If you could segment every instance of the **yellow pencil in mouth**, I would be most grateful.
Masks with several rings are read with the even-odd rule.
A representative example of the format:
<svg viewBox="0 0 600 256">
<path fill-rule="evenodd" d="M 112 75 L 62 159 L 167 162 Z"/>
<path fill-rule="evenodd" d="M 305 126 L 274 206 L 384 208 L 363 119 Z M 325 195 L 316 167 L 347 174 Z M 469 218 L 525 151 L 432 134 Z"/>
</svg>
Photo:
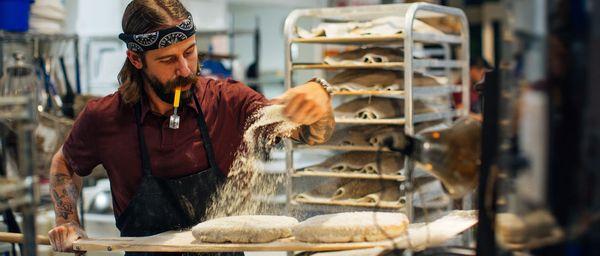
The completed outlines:
<svg viewBox="0 0 600 256">
<path fill-rule="evenodd" d="M 173 105 L 175 108 L 179 107 L 181 91 L 181 86 L 177 86 L 175 89 L 175 92 Z"/>
<path fill-rule="evenodd" d="M 177 113 L 178 108 L 180 104 L 181 86 L 177 86 L 175 90 L 174 100 L 173 104 L 174 108 L 173 113 L 170 118 L 169 125 L 170 128 L 173 129 L 178 129 L 179 127 L 179 123 L 180 119 Z"/>
</svg>

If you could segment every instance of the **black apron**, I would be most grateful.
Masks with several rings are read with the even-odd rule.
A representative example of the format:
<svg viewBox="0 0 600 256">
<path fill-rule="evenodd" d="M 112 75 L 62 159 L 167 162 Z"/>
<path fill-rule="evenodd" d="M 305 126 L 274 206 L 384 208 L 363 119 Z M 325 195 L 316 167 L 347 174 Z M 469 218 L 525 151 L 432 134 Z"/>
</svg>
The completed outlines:
<svg viewBox="0 0 600 256">
<path fill-rule="evenodd" d="M 201 221 L 211 196 L 225 179 L 225 175 L 219 170 L 211 143 L 208 129 L 197 97 L 193 93 L 193 98 L 199 113 L 197 120 L 209 164 L 209 168 L 187 176 L 170 179 L 152 176 L 150 157 L 146 146 L 141 123 L 141 103 L 136 104 L 135 113 L 141 158 L 143 175 L 142 182 L 134 196 L 126 208 L 116 219 L 117 226 L 122 236 L 133 237 L 148 236 L 172 230 L 183 230 L 188 229 Z M 229 255 L 234 256 L 245 255 L 241 253 L 214 253 L 210 254 L 186 253 L 125 253 L 129 256 L 176 255 Z"/>
</svg>

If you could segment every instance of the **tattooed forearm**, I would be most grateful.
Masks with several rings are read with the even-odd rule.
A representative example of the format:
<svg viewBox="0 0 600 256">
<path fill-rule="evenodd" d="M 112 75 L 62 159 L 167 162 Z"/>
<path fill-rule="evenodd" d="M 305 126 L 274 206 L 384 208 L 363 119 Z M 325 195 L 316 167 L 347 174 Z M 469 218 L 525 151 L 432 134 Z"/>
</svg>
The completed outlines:
<svg viewBox="0 0 600 256">
<path fill-rule="evenodd" d="M 50 172 L 50 176 L 51 180 L 50 184 L 51 196 L 54 203 L 54 207 L 56 218 L 56 223 L 58 225 L 69 222 L 79 223 L 77 212 L 77 202 L 81 185 L 81 178 L 75 174 L 69 171 L 64 160 L 61 155 L 55 157 L 53 160 Z"/>
</svg>

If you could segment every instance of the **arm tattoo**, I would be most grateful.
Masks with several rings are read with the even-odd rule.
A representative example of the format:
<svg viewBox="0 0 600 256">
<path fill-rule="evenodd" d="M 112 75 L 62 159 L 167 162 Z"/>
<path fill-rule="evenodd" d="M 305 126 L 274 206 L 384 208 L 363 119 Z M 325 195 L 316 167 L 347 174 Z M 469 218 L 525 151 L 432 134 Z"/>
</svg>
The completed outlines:
<svg viewBox="0 0 600 256">
<path fill-rule="evenodd" d="M 67 221 L 77 220 L 76 205 L 75 205 L 78 198 L 78 191 L 70 176 L 66 174 L 61 173 L 57 173 L 52 176 L 51 191 L 52 189 L 52 197 L 55 203 L 55 211 L 57 218 Z"/>
<path fill-rule="evenodd" d="M 71 202 L 70 202 L 67 197 L 66 199 L 64 193 L 62 194 L 64 195 L 59 195 L 55 189 L 53 193 L 56 203 L 55 204 L 55 211 L 58 217 L 60 217 L 65 220 L 69 220 L 69 216 L 73 214 L 74 212 L 73 206 Z M 64 188 L 63 191 L 63 192 L 67 192 Z"/>
<path fill-rule="evenodd" d="M 53 175 L 54 181 L 55 186 L 58 186 L 65 185 L 66 182 L 72 178 L 68 175 L 63 173 L 58 173 Z"/>
</svg>

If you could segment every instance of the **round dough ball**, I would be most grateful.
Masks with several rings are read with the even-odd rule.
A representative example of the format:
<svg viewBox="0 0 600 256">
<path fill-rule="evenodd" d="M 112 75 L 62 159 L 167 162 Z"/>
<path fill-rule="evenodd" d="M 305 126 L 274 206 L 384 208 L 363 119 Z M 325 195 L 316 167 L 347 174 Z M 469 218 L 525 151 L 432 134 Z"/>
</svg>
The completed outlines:
<svg viewBox="0 0 600 256">
<path fill-rule="evenodd" d="M 201 242 L 218 243 L 224 243 L 228 242 L 237 243 L 259 243 L 270 242 L 282 238 L 291 237 L 291 228 L 299 223 L 295 218 L 284 216 L 260 215 L 243 215 L 241 216 L 231 216 L 209 220 L 198 224 L 192 228 L 192 233 L 195 238 Z"/>
<path fill-rule="evenodd" d="M 323 242 L 332 243 L 353 242 L 378 241 L 399 236 L 405 233 L 409 223 L 407 216 L 401 213 L 377 212 L 346 212 L 342 213 L 322 215 L 312 217 L 302 222 L 293 228 L 293 234 L 296 240 L 306 242 Z"/>
</svg>

